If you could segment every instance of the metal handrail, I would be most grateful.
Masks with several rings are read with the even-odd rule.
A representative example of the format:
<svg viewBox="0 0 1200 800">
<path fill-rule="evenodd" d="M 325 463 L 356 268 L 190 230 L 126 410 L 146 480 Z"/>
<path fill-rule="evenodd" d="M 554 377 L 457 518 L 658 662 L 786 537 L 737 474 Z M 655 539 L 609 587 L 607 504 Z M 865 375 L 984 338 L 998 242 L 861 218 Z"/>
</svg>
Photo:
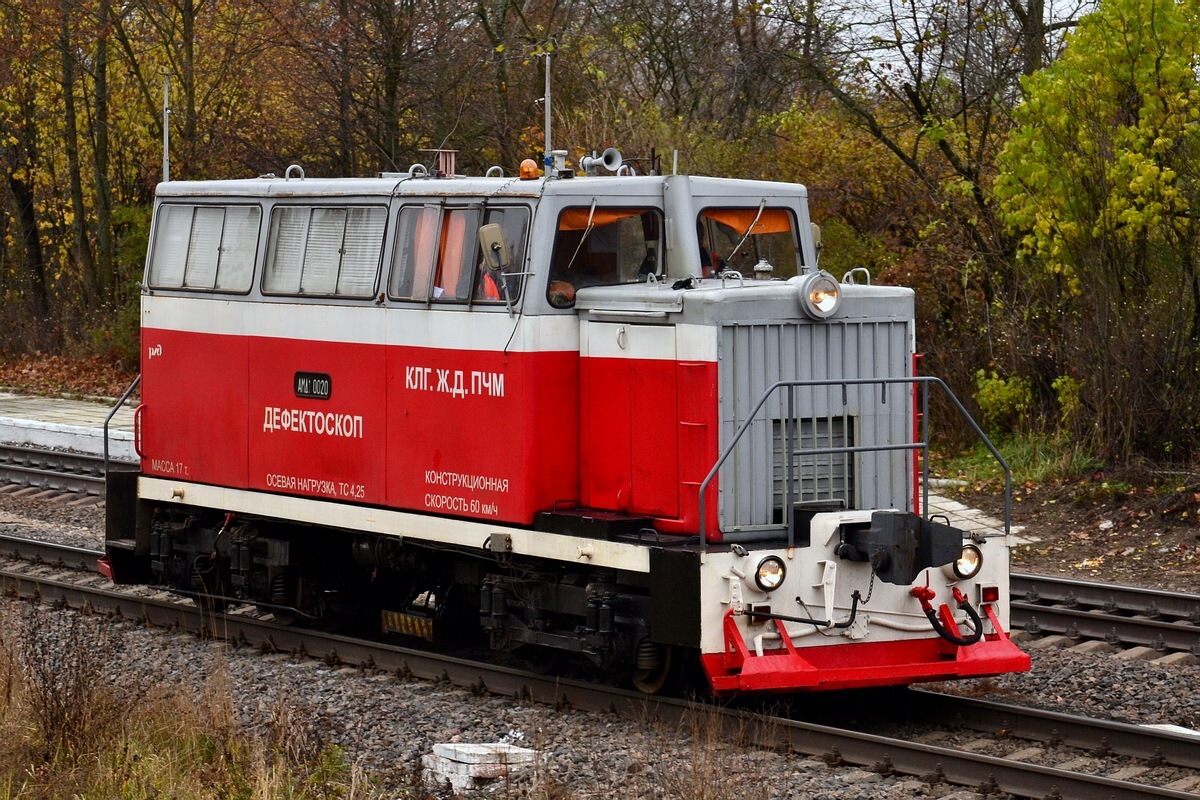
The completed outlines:
<svg viewBox="0 0 1200 800">
<path fill-rule="evenodd" d="M 109 464 L 109 429 L 110 421 L 118 410 L 123 406 L 130 396 L 140 383 L 141 377 L 140 372 L 115 404 L 106 417 L 103 426 L 103 463 L 104 473 L 107 475 Z"/>
<path fill-rule="evenodd" d="M 825 380 L 779 381 L 767 388 L 748 414 L 699 487 L 699 533 L 706 538 L 706 493 L 708 486 L 734 451 L 738 443 L 754 422 L 759 412 L 771 396 L 783 388 L 788 388 L 789 421 L 794 418 L 794 390 L 798 388 L 841 386 L 843 390 L 843 406 L 847 401 L 845 387 L 860 385 L 880 385 L 885 400 L 887 384 L 908 384 L 922 386 L 921 441 L 905 444 L 875 445 L 817 448 L 799 451 L 810 454 L 822 454 L 868 452 L 882 452 L 892 450 L 918 450 L 922 452 L 922 515 L 928 519 L 929 467 L 928 451 L 929 445 L 929 386 L 941 387 L 960 414 L 1002 468 L 1004 475 L 1004 532 L 1007 537 L 1011 531 L 1011 471 L 1006 461 L 964 406 L 942 379 L 930 375 L 897 378 L 829 379 Z M 787 449 L 790 453 L 791 444 L 789 427 Z M 788 455 L 789 476 L 791 459 Z M 789 546 L 791 534 L 789 527 Z"/>
</svg>

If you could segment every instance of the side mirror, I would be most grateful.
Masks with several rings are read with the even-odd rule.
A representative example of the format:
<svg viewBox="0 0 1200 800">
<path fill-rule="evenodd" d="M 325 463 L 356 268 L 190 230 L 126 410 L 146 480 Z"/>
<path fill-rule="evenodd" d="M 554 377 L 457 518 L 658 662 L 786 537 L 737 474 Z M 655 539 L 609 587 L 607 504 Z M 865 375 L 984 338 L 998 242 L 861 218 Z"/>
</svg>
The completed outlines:
<svg viewBox="0 0 1200 800">
<path fill-rule="evenodd" d="M 478 237 L 484 260 L 488 268 L 495 271 L 502 270 L 510 265 L 510 256 L 502 227 L 496 223 L 490 223 L 480 226 L 478 233 Z"/>
<path fill-rule="evenodd" d="M 821 235 L 821 230 L 820 225 L 814 222 L 815 223 L 811 223 L 811 229 L 813 242 L 818 264 L 822 248 Z"/>
</svg>

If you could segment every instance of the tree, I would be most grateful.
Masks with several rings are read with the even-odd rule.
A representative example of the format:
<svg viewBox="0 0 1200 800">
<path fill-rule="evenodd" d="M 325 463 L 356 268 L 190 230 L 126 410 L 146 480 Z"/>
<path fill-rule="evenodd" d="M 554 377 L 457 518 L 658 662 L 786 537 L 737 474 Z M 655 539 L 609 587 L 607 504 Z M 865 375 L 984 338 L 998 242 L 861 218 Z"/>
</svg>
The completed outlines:
<svg viewBox="0 0 1200 800">
<path fill-rule="evenodd" d="M 45 28 L 36 24 L 28 9 L 19 6 L 0 7 L 0 145 L 3 149 L 3 165 L 7 207 L 13 216 L 18 231 L 17 235 L 7 237 L 6 244 L 11 241 L 11 252 L 6 259 L 20 277 L 6 293 L 23 299 L 28 309 L 27 325 L 36 346 L 51 346 L 55 338 L 50 299 L 50 283 L 36 197 L 37 179 L 42 166 L 42 144 L 38 107 L 45 84 L 38 72 L 37 54 L 47 44 L 38 38 Z"/>
<path fill-rule="evenodd" d="M 1003 150 L 995 193 L 1009 229 L 1020 235 L 1029 295 L 1053 304 L 1049 315 L 1067 321 L 1057 339 L 1056 368 L 1078 385 L 1078 401 L 1091 413 L 1096 435 L 1107 453 L 1118 458 L 1135 453 L 1154 457 L 1191 455 L 1200 443 L 1200 277 L 1196 264 L 1200 242 L 1200 175 L 1196 166 L 1200 151 L 1200 88 L 1195 69 L 1200 60 L 1200 7 L 1192 0 L 1106 0 L 1096 12 L 1083 19 L 1058 62 L 1026 79 L 1027 100 L 1015 113 L 1019 125 Z"/>
</svg>

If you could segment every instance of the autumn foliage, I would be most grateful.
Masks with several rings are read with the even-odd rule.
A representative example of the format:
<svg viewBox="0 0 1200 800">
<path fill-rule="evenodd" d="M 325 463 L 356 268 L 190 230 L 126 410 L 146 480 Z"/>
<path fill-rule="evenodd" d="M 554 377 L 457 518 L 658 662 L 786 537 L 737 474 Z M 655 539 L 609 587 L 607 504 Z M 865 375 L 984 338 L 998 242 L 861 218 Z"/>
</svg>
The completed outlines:
<svg viewBox="0 0 1200 800">
<path fill-rule="evenodd" d="M 80 369 L 38 356 L 48 392 L 79 375 L 75 391 L 111 394 L 137 367 L 137 302 L 155 185 L 163 177 L 163 139 L 169 135 L 171 179 L 215 179 L 280 173 L 297 163 L 311 176 L 368 175 L 431 163 L 433 148 L 457 149 L 459 171 L 479 175 L 495 163 L 511 174 L 520 160 L 543 152 L 545 68 L 551 55 L 553 146 L 577 155 L 615 144 L 642 169 L 655 169 L 807 183 L 824 235 L 823 266 L 838 275 L 865 266 L 874 279 L 916 287 L 925 371 L 945 376 L 959 395 L 1001 428 L 1059 432 L 1109 458 L 1192 459 L 1200 445 L 1200 281 L 1196 274 L 1197 3 L 1109 0 L 1061 18 L 1041 0 L 755 3 L 732 0 L 400 0 L 131 0 L 13 0 L 0 6 L 0 321 L 6 382 L 19 383 L 35 352 L 61 355 Z M 1014 385 L 1029 389 L 1019 412 L 984 407 Z M 93 370 L 119 364 L 120 376 L 106 384 Z"/>
</svg>

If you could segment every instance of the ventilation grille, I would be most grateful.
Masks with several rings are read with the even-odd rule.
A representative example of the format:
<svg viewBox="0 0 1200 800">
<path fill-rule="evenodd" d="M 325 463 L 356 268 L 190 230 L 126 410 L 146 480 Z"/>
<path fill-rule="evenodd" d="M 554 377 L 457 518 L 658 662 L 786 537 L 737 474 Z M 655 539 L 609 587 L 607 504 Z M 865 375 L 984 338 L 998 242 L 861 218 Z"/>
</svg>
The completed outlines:
<svg viewBox="0 0 1200 800">
<path fill-rule="evenodd" d="M 794 504 L 835 501 L 847 508 L 907 508 L 911 494 L 911 451 L 887 448 L 912 442 L 912 393 L 909 385 L 841 384 L 860 379 L 908 378 L 911 360 L 909 328 L 905 319 L 860 322 L 729 324 L 722 328 L 719 372 L 722 451 L 743 426 L 746 430 L 719 472 L 720 522 L 725 533 L 779 533 L 786 530 Z M 824 385 L 776 388 L 751 419 L 756 404 L 776 383 L 793 381 L 830 382 Z M 791 487 L 787 476 L 789 428 L 791 437 Z M 856 447 L 856 452 L 827 452 L 842 447 Z"/>
</svg>

